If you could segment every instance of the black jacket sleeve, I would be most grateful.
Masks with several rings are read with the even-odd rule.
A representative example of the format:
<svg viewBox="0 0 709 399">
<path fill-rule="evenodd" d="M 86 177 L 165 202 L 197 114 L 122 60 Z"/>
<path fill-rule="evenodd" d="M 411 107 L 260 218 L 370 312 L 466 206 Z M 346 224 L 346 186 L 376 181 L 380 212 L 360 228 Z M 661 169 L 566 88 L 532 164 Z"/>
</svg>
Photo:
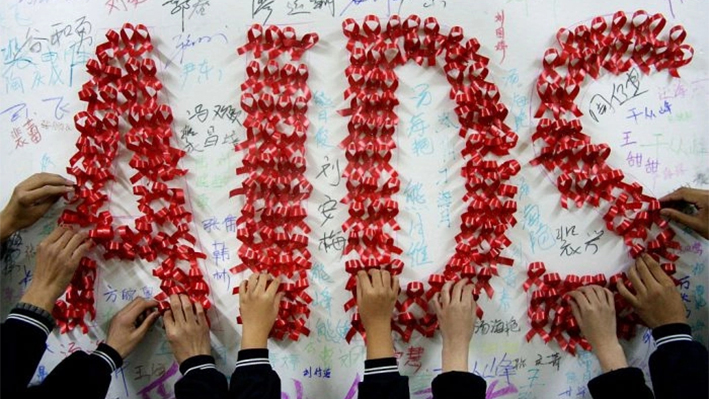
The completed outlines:
<svg viewBox="0 0 709 399">
<path fill-rule="evenodd" d="M 229 398 L 234 399 L 281 399 L 281 382 L 279 376 L 272 368 L 268 356 L 268 349 L 248 349 L 239 351 L 235 369 L 231 379 Z"/>
<path fill-rule="evenodd" d="M 704 346 L 692 339 L 691 334 L 691 328 L 686 324 L 677 323 L 665 325 L 653 329 L 652 333 L 655 340 L 656 348 L 649 361 L 650 373 L 656 397 L 660 399 L 680 398 L 685 399 L 704 399 L 709 397 L 708 379 L 709 369 L 709 358 L 707 350 Z"/>
<path fill-rule="evenodd" d="M 228 387 L 226 377 L 216 369 L 214 357 L 206 355 L 199 355 L 184 360 L 180 365 L 180 371 L 183 376 L 175 385 L 175 393 L 176 399 L 227 399 Z"/>
<path fill-rule="evenodd" d="M 487 386 L 485 380 L 481 377 L 471 373 L 455 371 L 449 371 L 441 374 L 435 377 L 432 383 L 432 391 L 434 399 L 456 399 L 460 398 L 479 399 L 485 399 Z"/>
<path fill-rule="evenodd" d="M 0 382 L 0 398 L 19 398 L 25 392 L 46 349 L 46 339 L 55 325 L 54 320 L 48 312 L 29 304 L 19 303 L 10 313 L 0 328 Z"/>
<path fill-rule="evenodd" d="M 603 374 L 589 381 L 588 386 L 591 396 L 595 399 L 626 399 L 630 398 L 637 399 L 653 399 L 654 397 L 651 390 L 647 386 L 645 382 L 643 373 L 640 369 L 632 367 L 628 367 L 611 371 Z"/>
<path fill-rule="evenodd" d="M 364 380 L 358 384 L 358 399 L 408 399 L 410 396 L 409 392 L 408 377 L 399 374 L 396 358 L 392 357 L 379 359 L 365 360 Z"/>
<path fill-rule="evenodd" d="M 78 399 L 104 399 L 107 395 L 112 373 L 118 368 L 122 366 L 122 358 L 114 349 L 105 344 L 100 344 L 96 350 L 91 354 L 81 351 L 75 352 L 58 364 L 49 374 L 41 384 L 29 387 L 27 396 L 22 396 L 29 398 L 67 397 Z"/>
</svg>

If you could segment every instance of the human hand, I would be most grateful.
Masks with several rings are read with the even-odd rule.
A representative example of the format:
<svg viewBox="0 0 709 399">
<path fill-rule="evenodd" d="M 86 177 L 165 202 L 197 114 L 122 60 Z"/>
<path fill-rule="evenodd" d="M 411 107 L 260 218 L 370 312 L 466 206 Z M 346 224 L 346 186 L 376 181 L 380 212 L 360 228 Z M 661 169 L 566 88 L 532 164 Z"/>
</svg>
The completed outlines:
<svg viewBox="0 0 709 399">
<path fill-rule="evenodd" d="M 106 341 L 106 344 L 113 348 L 124 359 L 134 350 L 137 345 L 145 336 L 148 330 L 159 317 L 159 313 L 156 307 L 158 303 L 154 300 L 147 300 L 141 297 L 137 297 L 116 314 L 111 321 Z"/>
<path fill-rule="evenodd" d="M 592 346 L 594 352 L 598 358 L 603 372 L 624 368 L 628 366 L 623 350 L 618 340 L 616 330 L 616 316 L 613 293 L 607 289 L 596 285 L 583 286 L 568 294 L 573 299 L 569 301 L 572 311 L 582 333 Z"/>
<path fill-rule="evenodd" d="M 385 328 L 390 330 L 392 314 L 400 291 L 398 277 L 392 276 L 387 270 L 370 269 L 369 274 L 362 270 L 357 273 L 357 303 L 360 316 L 365 329 L 368 333 L 372 330 Z"/>
<path fill-rule="evenodd" d="M 622 281 L 618 281 L 617 286 L 619 292 L 632 306 L 649 328 L 653 329 L 660 326 L 673 323 L 687 323 L 686 309 L 672 279 L 663 271 L 658 263 L 648 254 L 644 253 L 636 259 L 635 265 L 631 267 L 628 273 L 628 277 L 636 293 L 632 294 Z"/>
<path fill-rule="evenodd" d="M 188 359 L 194 356 L 201 355 L 210 355 L 211 351 L 210 344 L 209 327 L 204 309 L 199 301 L 193 305 L 188 296 L 181 294 L 180 295 L 170 295 L 170 308 L 165 312 L 164 321 L 167 338 L 176 359 L 179 364 Z"/>
<path fill-rule="evenodd" d="M 241 349 L 267 348 L 268 337 L 278 314 L 279 306 L 284 293 L 278 291 L 280 284 L 280 278 L 269 281 L 270 277 L 267 273 L 254 273 L 248 279 L 241 282 L 239 289 L 240 315 L 243 322 Z"/>
<path fill-rule="evenodd" d="M 362 270 L 357 273 L 357 304 L 359 313 L 366 332 L 367 359 L 373 359 L 390 357 L 394 355 L 391 333 L 391 318 L 400 290 L 398 277 L 392 276 L 387 270 L 370 269 L 369 274 Z"/>
<path fill-rule="evenodd" d="M 31 282 L 21 301 L 32 304 L 46 310 L 51 313 L 58 298 L 63 294 L 70 282 L 84 254 L 93 244 L 87 237 L 86 233 L 78 233 L 63 227 L 58 227 L 37 246 L 36 265 Z"/>
<path fill-rule="evenodd" d="M 469 283 L 468 279 L 464 278 L 454 284 L 450 280 L 444 284 L 440 292 L 435 294 L 432 300 L 434 309 L 437 316 L 443 340 L 442 364 L 443 372 L 452 371 L 468 371 L 468 356 L 470 342 L 472 338 L 475 325 L 477 305 L 473 296 L 474 285 Z"/>
<path fill-rule="evenodd" d="M 709 190 L 703 190 L 683 187 L 659 199 L 663 208 L 660 213 L 672 220 L 683 224 L 691 228 L 706 239 L 709 239 Z M 697 209 L 694 214 L 689 214 L 682 212 L 690 205 Z"/>
<path fill-rule="evenodd" d="M 0 237 L 3 242 L 16 231 L 30 226 L 42 217 L 61 196 L 74 190 L 74 183 L 56 174 L 39 173 L 33 175 L 16 186 L 10 199 L 0 215 Z"/>
</svg>

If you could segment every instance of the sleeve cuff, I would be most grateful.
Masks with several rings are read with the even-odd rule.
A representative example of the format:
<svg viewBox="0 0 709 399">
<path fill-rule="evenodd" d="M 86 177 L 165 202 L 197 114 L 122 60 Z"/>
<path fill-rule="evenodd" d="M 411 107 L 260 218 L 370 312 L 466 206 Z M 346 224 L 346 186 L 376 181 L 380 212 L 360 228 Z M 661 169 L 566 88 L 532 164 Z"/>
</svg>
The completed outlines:
<svg viewBox="0 0 709 399">
<path fill-rule="evenodd" d="M 55 327 L 55 323 L 54 319 L 49 312 L 36 306 L 27 303 L 19 302 L 11 311 L 7 318 L 9 320 L 11 319 L 26 323 L 36 327 L 48 336 Z"/>
<path fill-rule="evenodd" d="M 364 377 L 366 379 L 371 378 L 375 376 L 384 376 L 399 375 L 399 372 L 396 357 L 390 357 L 388 358 L 381 358 L 377 359 L 365 360 L 365 364 Z"/>
<path fill-rule="evenodd" d="M 198 355 L 189 358 L 185 360 L 180 364 L 179 368 L 182 375 L 185 376 L 189 373 L 193 371 L 211 369 L 216 369 L 214 356 L 209 355 Z"/>
<path fill-rule="evenodd" d="M 481 398 L 485 397 L 487 386 L 486 381 L 481 377 L 470 372 L 456 371 L 447 371 L 436 376 L 433 380 L 431 386 L 432 392 L 434 397 L 470 397 Z"/>
<path fill-rule="evenodd" d="M 654 328 L 652 332 L 656 347 L 659 347 L 667 343 L 683 341 L 693 341 L 691 334 L 691 328 L 689 325 L 682 323 L 674 323 L 672 324 L 668 324 Z"/>
<path fill-rule="evenodd" d="M 103 360 L 107 364 L 110 369 L 111 373 L 121 367 L 123 363 L 123 359 L 122 358 L 115 349 L 102 342 L 92 354 L 92 356 L 96 356 Z"/>
<path fill-rule="evenodd" d="M 588 383 L 588 387 L 592 397 L 596 398 L 609 397 L 645 397 L 643 396 L 637 396 L 640 392 L 641 387 L 646 389 L 643 373 L 640 369 L 633 367 L 628 367 L 617 369 L 600 375 L 592 379 Z"/>
<path fill-rule="evenodd" d="M 272 368 L 268 357 L 269 353 L 268 349 L 246 349 L 244 350 L 240 350 L 238 354 L 238 358 L 236 364 L 236 369 L 253 366 L 268 366 L 268 368 Z"/>
</svg>

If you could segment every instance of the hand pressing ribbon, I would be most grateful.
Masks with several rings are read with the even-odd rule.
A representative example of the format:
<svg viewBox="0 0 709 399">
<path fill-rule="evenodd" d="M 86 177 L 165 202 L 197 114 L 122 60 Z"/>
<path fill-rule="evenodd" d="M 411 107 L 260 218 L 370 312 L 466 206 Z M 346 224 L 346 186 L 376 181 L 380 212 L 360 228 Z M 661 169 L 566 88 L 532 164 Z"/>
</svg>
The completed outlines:
<svg viewBox="0 0 709 399">
<path fill-rule="evenodd" d="M 528 342 L 537 334 L 546 342 L 555 340 L 561 349 L 575 356 L 578 346 L 586 350 L 590 350 L 590 344 L 580 334 L 578 323 L 574 318 L 571 312 L 568 293 L 574 291 L 583 286 L 596 285 L 607 288 L 613 293 L 617 318 L 618 336 L 625 339 L 631 339 L 635 334 L 636 324 L 643 322 L 619 293 L 616 285 L 621 279 L 629 292 L 635 292 L 630 281 L 626 278 L 624 273 L 618 273 L 609 279 L 603 274 L 578 276 L 573 274 L 568 275 L 562 279 L 558 273 L 548 273 L 543 262 L 534 262 L 529 265 L 527 274 L 529 278 L 524 282 L 523 289 L 531 295 L 527 314 L 530 321 L 531 327 L 526 336 Z M 660 266 L 670 277 L 675 271 L 674 264 L 666 263 Z"/>
<path fill-rule="evenodd" d="M 60 218 L 60 223 L 71 224 L 90 229 L 89 236 L 103 251 L 104 259 L 114 258 L 132 260 L 138 257 L 150 262 L 160 259 L 162 263 L 152 271 L 161 281 L 161 293 L 155 298 L 162 301 L 159 307 L 163 312 L 169 307 L 167 296 L 177 293 L 187 293 L 193 301 L 201 303 L 206 310 L 210 307 L 209 290 L 197 261 L 207 256 L 192 249 L 196 241 L 189 228 L 192 216 L 184 207 L 185 202 L 183 189 L 169 186 L 169 182 L 186 174 L 178 165 L 185 152 L 170 145 L 172 115 L 170 107 L 157 101 L 162 85 L 156 75 L 157 69 L 151 54 L 153 48 L 147 26 L 125 24 L 119 33 L 110 29 L 106 35 L 107 41 L 96 47 L 96 59 L 87 61 L 87 69 L 92 78 L 82 86 L 79 97 L 87 103 L 87 110 L 78 112 L 73 119 L 80 134 L 77 144 L 78 152 L 72 156 L 67 170 L 77 181 L 78 190 L 72 201 L 76 209 L 67 209 Z M 83 332 L 87 332 L 85 317 L 95 318 L 94 295 L 96 260 L 84 257 L 64 300 L 57 304 L 55 314 L 63 334 L 80 325 Z M 115 217 L 105 208 L 108 198 L 106 183 L 117 180 L 111 172 L 118 153 L 118 143 L 122 140 L 133 155 L 128 165 L 136 172 L 129 179 L 138 200 L 138 209 L 142 215 L 136 218 L 133 229 L 126 225 L 115 225 Z M 120 117 L 129 122 L 129 131 L 122 132 L 118 122 Z M 190 265 L 187 274 L 181 264 Z"/>
</svg>

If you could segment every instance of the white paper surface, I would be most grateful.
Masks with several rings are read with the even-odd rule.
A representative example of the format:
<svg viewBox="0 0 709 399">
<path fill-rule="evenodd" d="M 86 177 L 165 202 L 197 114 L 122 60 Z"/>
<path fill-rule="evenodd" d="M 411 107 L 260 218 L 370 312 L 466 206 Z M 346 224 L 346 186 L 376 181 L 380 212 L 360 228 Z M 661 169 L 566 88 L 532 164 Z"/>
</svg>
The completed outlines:
<svg viewBox="0 0 709 399">
<path fill-rule="evenodd" d="M 237 262 L 238 242 L 230 228 L 231 217 L 238 217 L 244 200 L 227 196 L 241 182 L 234 174 L 244 154 L 233 152 L 232 140 L 246 137 L 239 105 L 247 58 L 235 54 L 252 22 L 291 25 L 301 34 L 317 32 L 321 41 L 304 58 L 310 69 L 309 85 L 315 96 L 308 113 L 311 123 L 307 145 L 307 174 L 315 189 L 307 205 L 313 266 L 308 293 L 314 298 L 309 324 L 312 334 L 297 341 L 270 342 L 271 359 L 282 380 L 283 398 L 352 398 L 363 369 L 365 350 L 360 337 L 348 344 L 343 340 L 351 319 L 342 306 L 351 296 L 343 289 L 347 278 L 339 244 L 348 207 L 338 201 L 346 195 L 345 179 L 338 177 L 347 162 L 338 144 L 346 136 L 348 119 L 335 112 L 348 106 L 343 97 L 348 56 L 341 20 L 374 14 L 385 20 L 389 14 L 435 16 L 446 30 L 457 24 L 482 43 L 481 54 L 491 58 L 489 79 L 496 83 L 510 112 L 506 122 L 520 137 L 512 155 L 523 167 L 512 182 L 519 187 L 517 225 L 507 232 L 513 243 L 503 254 L 516 260 L 492 280 L 495 297 L 480 299 L 486 315 L 478 324 L 470 351 L 470 369 L 488 380 L 488 398 L 523 398 L 588 397 L 586 382 L 601 372 L 594 355 L 584 352 L 575 357 L 537 339 L 526 343 L 528 299 L 522 288 L 529 262 L 543 260 L 550 270 L 562 273 L 611 275 L 631 264 L 621 239 L 607 230 L 600 219 L 603 207 L 562 210 L 553 180 L 541 168 L 528 165 L 538 148 L 530 145 L 538 102 L 534 89 L 544 51 L 556 43 L 555 32 L 622 9 L 630 14 L 638 9 L 664 14 L 668 21 L 663 38 L 674 24 L 684 24 L 695 52 L 693 62 L 680 70 L 681 79 L 673 79 L 665 71 L 641 77 L 642 94 L 594 120 L 587 113 L 594 94 L 609 95 L 628 78 L 607 73 L 595 82 L 588 77 L 578 98 L 585 130 L 596 143 L 607 143 L 613 149 L 609 162 L 658 197 L 684 185 L 709 189 L 706 103 L 709 96 L 709 37 L 706 33 L 709 9 L 701 0 L 606 1 L 582 2 L 558 0 L 544 2 L 524 0 L 474 2 L 459 0 L 250 0 L 246 1 L 184 0 L 191 8 L 173 13 L 176 3 L 159 0 L 3 0 L 0 10 L 2 57 L 0 92 L 2 203 L 6 203 L 15 185 L 37 171 L 64 173 L 79 133 L 73 127 L 73 114 L 86 108 L 76 94 L 89 77 L 84 65 L 108 29 L 118 30 L 126 22 L 147 24 L 160 62 L 158 76 L 164 85 L 162 96 L 174 113 L 174 146 L 187 148 L 181 134 L 191 128 L 196 134 L 189 139 L 197 146 L 180 164 L 190 170 L 183 182 L 194 221 L 191 228 L 208 260 L 200 264 L 212 291 L 212 347 L 220 370 L 230 376 L 237 356 L 241 327 L 236 324 L 238 297 L 230 294 L 244 276 L 228 273 Z M 440 67 L 422 68 L 411 62 L 399 69 L 397 147 L 392 163 L 402 178 L 397 245 L 404 249 L 402 281 L 427 280 L 428 275 L 441 271 L 454 251 L 454 239 L 464 210 L 461 147 L 448 86 Z M 157 294 L 159 283 L 147 262 L 107 261 L 100 266 L 96 290 L 98 316 L 88 335 L 53 333 L 34 382 L 38 382 L 60 361 L 75 349 L 92 350 L 105 336 L 111 316 L 135 296 Z M 162 327 L 157 324 L 113 378 L 108 398 L 170 398 L 179 375 Z M 681 288 L 695 337 L 707 346 L 707 241 L 675 225 L 682 248 L 676 277 L 686 278 Z M 35 246 L 51 231 L 64 205 L 59 204 L 36 225 L 20 233 L 21 242 L 2 265 L 2 317 L 20 297 L 33 273 Z M 401 372 L 409 376 L 412 398 L 430 398 L 430 382 L 440 370 L 440 335 L 431 340 L 417 336 L 408 343 L 396 342 Z M 130 218 L 137 212 L 130 189 L 129 153 L 123 151 L 114 167 L 119 177 L 111 189 L 111 212 Z M 630 364 L 646 371 L 653 344 L 649 332 L 642 328 L 631 342 L 623 342 Z M 34 143 L 25 130 L 29 118 L 38 126 L 42 137 Z M 501 11 L 504 15 L 505 54 L 497 50 Z M 571 249 L 557 238 L 559 229 L 576 233 L 568 239 Z M 208 136 L 219 135 L 218 145 L 207 146 Z M 592 245 L 585 244 L 601 230 L 605 234 Z M 27 144 L 16 143 L 17 129 L 22 133 Z M 659 113 L 668 103 L 672 112 Z M 155 387 L 166 385 L 164 395 Z"/>
</svg>

